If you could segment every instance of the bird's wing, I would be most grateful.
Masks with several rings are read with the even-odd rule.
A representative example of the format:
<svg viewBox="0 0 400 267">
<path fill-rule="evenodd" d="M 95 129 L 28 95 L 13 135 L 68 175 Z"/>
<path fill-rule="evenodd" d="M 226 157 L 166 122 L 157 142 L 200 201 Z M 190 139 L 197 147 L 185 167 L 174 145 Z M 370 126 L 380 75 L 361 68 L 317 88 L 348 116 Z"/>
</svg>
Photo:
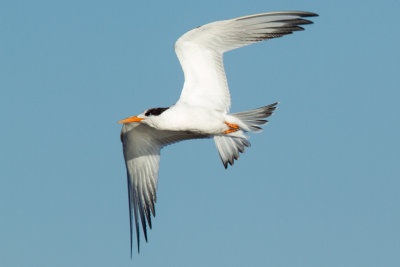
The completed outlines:
<svg viewBox="0 0 400 267">
<path fill-rule="evenodd" d="M 131 251 L 132 253 L 133 219 L 135 222 L 138 250 L 139 252 L 139 215 L 141 222 L 145 239 L 147 243 L 147 225 L 151 228 L 151 212 L 155 216 L 156 189 L 157 189 L 160 154 L 161 148 L 167 145 L 187 139 L 202 138 L 207 137 L 188 132 L 168 131 L 159 131 L 145 124 L 133 123 L 123 125 L 121 134 L 121 138 L 126 166 L 127 172 L 127 178 L 129 205 L 130 228 L 131 244 Z"/>
<path fill-rule="evenodd" d="M 185 103 L 189 105 L 203 106 L 209 108 L 225 112 L 228 112 L 230 107 L 230 96 L 223 64 L 223 53 L 237 48 L 261 41 L 282 36 L 297 31 L 304 29 L 298 25 L 311 24 L 312 22 L 302 18 L 307 17 L 317 16 L 317 13 L 293 11 L 291 12 L 275 12 L 258 14 L 227 20 L 210 23 L 187 32 L 178 39 L 175 45 L 175 50 L 182 67 L 185 77 L 185 81 L 181 95 L 178 103 Z"/>
</svg>

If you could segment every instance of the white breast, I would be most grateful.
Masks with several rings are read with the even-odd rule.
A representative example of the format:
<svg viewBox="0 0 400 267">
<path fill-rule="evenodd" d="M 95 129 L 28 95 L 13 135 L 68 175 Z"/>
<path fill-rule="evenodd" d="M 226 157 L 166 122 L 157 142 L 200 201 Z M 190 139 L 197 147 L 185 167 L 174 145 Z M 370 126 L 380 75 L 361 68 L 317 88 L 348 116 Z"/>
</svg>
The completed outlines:
<svg viewBox="0 0 400 267">
<path fill-rule="evenodd" d="M 183 131 L 189 131 L 198 132 L 204 134 L 219 134 L 228 129 L 224 123 L 225 119 L 225 114 L 212 110 L 203 107 L 189 106 L 183 104 L 179 104 L 171 107 L 159 116 L 153 116 L 150 120 L 146 120 L 149 125 L 160 130 Z"/>
</svg>

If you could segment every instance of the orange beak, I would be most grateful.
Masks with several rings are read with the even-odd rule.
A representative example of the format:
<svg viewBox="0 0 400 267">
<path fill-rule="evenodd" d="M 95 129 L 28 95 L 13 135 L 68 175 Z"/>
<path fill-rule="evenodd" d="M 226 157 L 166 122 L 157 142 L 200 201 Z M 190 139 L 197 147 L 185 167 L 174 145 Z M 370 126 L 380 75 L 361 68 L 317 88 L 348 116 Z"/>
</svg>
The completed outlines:
<svg viewBox="0 0 400 267">
<path fill-rule="evenodd" d="M 132 116 L 134 117 L 131 117 L 124 119 L 120 121 L 117 122 L 120 123 L 126 123 L 135 122 L 139 122 L 143 120 L 143 118 L 139 118 L 136 116 Z"/>
</svg>

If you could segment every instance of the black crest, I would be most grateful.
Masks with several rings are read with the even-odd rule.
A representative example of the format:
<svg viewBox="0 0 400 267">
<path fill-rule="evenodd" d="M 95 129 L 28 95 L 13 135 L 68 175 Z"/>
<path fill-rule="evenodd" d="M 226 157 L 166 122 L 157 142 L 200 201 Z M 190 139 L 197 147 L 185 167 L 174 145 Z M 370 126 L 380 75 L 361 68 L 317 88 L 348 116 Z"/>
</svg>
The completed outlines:
<svg viewBox="0 0 400 267">
<path fill-rule="evenodd" d="M 146 111 L 145 116 L 151 116 L 149 115 L 157 116 L 161 114 L 170 107 L 166 107 L 168 108 L 152 108 Z"/>
</svg>

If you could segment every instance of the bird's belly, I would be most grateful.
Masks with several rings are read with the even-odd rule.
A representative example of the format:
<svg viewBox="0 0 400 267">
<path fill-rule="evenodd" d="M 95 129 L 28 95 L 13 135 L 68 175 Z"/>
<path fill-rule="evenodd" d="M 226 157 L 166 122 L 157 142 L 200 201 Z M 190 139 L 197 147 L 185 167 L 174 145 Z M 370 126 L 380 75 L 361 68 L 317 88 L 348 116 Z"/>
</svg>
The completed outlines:
<svg viewBox="0 0 400 267">
<path fill-rule="evenodd" d="M 176 112 L 163 122 L 163 128 L 166 127 L 166 130 L 188 131 L 195 132 L 203 134 L 219 134 L 225 131 L 227 126 L 224 123 L 224 116 L 220 113 L 207 110 L 185 110 L 185 112 Z"/>
</svg>

